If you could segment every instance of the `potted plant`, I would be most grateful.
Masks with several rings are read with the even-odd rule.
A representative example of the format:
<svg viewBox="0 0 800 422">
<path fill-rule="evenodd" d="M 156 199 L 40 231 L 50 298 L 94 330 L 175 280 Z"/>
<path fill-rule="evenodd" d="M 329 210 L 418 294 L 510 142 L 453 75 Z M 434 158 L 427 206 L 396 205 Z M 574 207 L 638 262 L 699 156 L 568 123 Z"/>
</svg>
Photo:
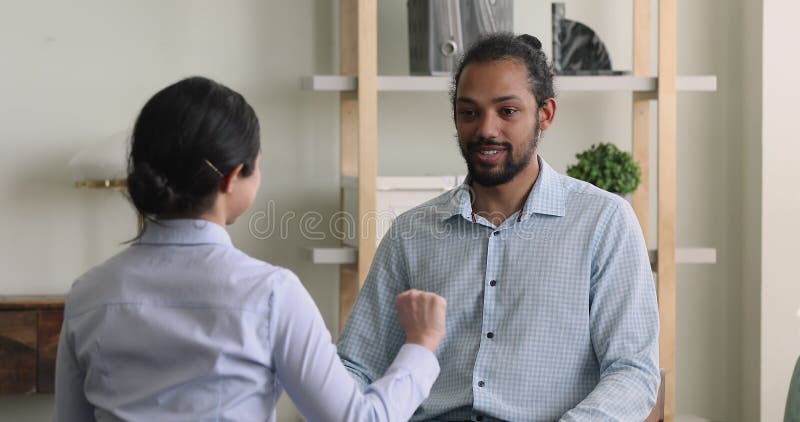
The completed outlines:
<svg viewBox="0 0 800 422">
<path fill-rule="evenodd" d="M 638 164 L 633 159 L 630 153 L 618 149 L 613 143 L 599 143 L 584 151 L 577 154 L 578 163 L 567 167 L 567 175 L 588 182 L 604 190 L 624 196 L 635 191 L 641 180 L 641 170 Z"/>
</svg>

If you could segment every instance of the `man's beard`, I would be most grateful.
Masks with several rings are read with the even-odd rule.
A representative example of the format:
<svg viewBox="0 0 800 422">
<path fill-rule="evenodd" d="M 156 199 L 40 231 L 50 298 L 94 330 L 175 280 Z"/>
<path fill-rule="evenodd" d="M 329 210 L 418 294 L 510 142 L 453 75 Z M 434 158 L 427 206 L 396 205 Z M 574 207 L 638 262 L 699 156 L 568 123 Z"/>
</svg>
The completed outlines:
<svg viewBox="0 0 800 422">
<path fill-rule="evenodd" d="M 537 148 L 540 136 L 538 117 L 533 132 L 533 136 L 528 144 L 528 148 L 523 156 L 517 160 L 514 159 L 514 152 L 513 145 L 507 141 L 500 141 L 481 138 L 477 140 L 468 142 L 465 144 L 459 140 L 459 147 L 467 165 L 468 173 L 471 180 L 485 187 L 493 187 L 507 183 L 528 166 Z M 506 157 L 503 163 L 498 168 L 490 169 L 483 169 L 477 164 L 473 162 L 473 155 L 482 147 L 490 145 L 499 146 L 506 149 Z"/>
</svg>

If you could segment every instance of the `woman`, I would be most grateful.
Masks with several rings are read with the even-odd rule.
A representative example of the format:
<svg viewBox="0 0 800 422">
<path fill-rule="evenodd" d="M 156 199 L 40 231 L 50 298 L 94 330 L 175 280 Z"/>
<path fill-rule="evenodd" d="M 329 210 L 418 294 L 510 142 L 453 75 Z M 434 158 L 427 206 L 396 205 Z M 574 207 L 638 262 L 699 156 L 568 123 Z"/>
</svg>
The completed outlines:
<svg viewBox="0 0 800 422">
<path fill-rule="evenodd" d="M 413 290 L 398 295 L 397 310 L 408 340 L 382 378 L 362 391 L 342 365 L 316 306 L 295 275 L 289 271 L 249 257 L 233 246 L 224 226 L 232 223 L 251 205 L 259 187 L 259 126 L 255 113 L 241 95 L 209 79 L 194 77 L 177 82 L 154 95 L 144 106 L 134 126 L 129 162 L 128 189 L 134 206 L 149 219 L 143 231 L 127 249 L 78 278 L 68 297 L 57 357 L 55 420 L 234 421 L 275 420 L 275 404 L 284 388 L 309 421 L 407 420 L 427 395 L 440 370 L 434 352 L 444 336 L 445 300 L 437 295 Z"/>
</svg>

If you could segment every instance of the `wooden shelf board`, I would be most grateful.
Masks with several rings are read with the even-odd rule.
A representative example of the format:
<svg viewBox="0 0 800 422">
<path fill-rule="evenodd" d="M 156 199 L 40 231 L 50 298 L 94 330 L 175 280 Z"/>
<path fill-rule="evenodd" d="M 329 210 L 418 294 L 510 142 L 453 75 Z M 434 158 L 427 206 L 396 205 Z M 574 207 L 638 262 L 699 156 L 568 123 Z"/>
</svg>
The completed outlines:
<svg viewBox="0 0 800 422">
<path fill-rule="evenodd" d="M 353 264 L 357 262 L 357 249 L 352 247 L 328 247 L 324 248 L 306 248 L 306 256 L 315 264 Z"/>
<path fill-rule="evenodd" d="M 716 253 L 716 248 L 682 248 L 676 248 L 675 257 L 675 264 L 713 264 L 717 262 Z M 648 250 L 652 268 L 655 271 L 657 265 L 658 255 L 657 250 Z"/>
</svg>

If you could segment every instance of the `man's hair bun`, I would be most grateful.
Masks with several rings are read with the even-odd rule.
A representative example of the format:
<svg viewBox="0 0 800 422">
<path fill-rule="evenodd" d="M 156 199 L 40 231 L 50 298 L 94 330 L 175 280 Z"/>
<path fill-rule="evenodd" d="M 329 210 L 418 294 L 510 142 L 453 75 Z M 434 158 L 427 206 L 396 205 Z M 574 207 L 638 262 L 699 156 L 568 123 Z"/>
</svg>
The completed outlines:
<svg viewBox="0 0 800 422">
<path fill-rule="evenodd" d="M 533 48 L 535 50 L 539 50 L 542 48 L 542 44 L 540 40 L 537 38 L 533 36 L 526 34 L 522 34 L 517 37 L 520 41 L 521 41 Z"/>
</svg>

